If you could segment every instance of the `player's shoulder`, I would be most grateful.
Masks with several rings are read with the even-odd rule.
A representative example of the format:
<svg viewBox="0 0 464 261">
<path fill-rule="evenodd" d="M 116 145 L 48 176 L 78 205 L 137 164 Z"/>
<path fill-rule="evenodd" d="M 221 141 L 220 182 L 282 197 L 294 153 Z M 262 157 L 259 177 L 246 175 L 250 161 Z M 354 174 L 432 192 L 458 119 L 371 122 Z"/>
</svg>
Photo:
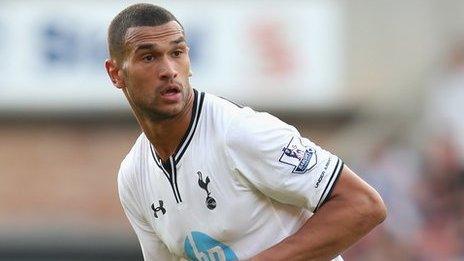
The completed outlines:
<svg viewBox="0 0 464 261">
<path fill-rule="evenodd" d="M 226 132 L 231 134 L 250 133 L 272 130 L 276 130 L 297 131 L 294 127 L 284 122 L 277 117 L 267 112 L 262 112 L 255 110 L 250 107 L 238 104 L 226 98 L 207 93 L 206 92 L 204 101 L 206 114 L 210 116 L 212 115 L 216 122 L 221 122 L 227 130 Z M 231 136 L 240 138 L 241 135 L 233 135 Z"/>
<path fill-rule="evenodd" d="M 206 110 L 210 113 L 220 114 L 231 117 L 252 111 L 249 107 L 243 106 L 227 98 L 208 93 L 205 93 L 204 105 Z"/>
<path fill-rule="evenodd" d="M 120 165 L 118 176 L 118 182 L 119 186 L 131 184 L 139 171 L 146 149 L 148 141 L 143 131 L 139 136 L 130 150 L 126 155 L 122 161 Z"/>
<path fill-rule="evenodd" d="M 241 105 L 227 98 L 208 93 L 205 93 L 204 106 L 203 110 L 206 116 L 205 117 L 208 121 L 209 127 L 218 125 L 225 129 L 226 129 L 235 121 L 239 118 L 249 115 L 254 113 L 254 110 L 249 107 Z"/>
</svg>

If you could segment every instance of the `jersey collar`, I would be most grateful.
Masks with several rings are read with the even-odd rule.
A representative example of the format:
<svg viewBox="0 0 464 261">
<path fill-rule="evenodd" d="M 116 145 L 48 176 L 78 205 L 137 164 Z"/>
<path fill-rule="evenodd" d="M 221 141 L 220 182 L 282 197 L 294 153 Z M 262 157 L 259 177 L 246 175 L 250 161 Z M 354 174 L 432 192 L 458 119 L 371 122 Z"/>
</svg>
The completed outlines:
<svg viewBox="0 0 464 261">
<path fill-rule="evenodd" d="M 194 99 L 193 104 L 192 113 L 189 125 L 186 132 L 183 137 L 174 154 L 170 157 L 168 161 L 172 161 L 175 165 L 179 162 L 189 145 L 193 137 L 197 127 L 200 117 L 204 99 L 205 93 L 203 92 L 199 93 L 196 89 L 193 89 L 194 95 Z M 155 161 L 160 168 L 163 169 L 163 163 L 153 146 L 150 142 L 150 147 L 151 153 Z"/>
</svg>

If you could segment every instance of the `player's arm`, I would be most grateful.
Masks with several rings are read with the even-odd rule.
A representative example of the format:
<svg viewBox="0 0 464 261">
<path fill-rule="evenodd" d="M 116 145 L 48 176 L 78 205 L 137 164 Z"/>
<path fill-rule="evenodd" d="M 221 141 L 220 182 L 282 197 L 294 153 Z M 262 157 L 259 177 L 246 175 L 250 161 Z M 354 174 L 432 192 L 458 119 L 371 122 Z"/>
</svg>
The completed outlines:
<svg viewBox="0 0 464 261">
<path fill-rule="evenodd" d="M 306 138 L 302 137 L 295 128 L 266 113 L 256 113 L 244 111 L 243 115 L 235 119 L 230 126 L 226 138 L 227 152 L 237 175 L 243 177 L 255 188 L 265 195 L 279 202 L 310 210 L 315 213 L 297 232 L 274 246 L 257 254 L 254 260 L 328 260 L 338 255 L 366 234 L 384 219 L 386 214 L 385 206 L 377 192 L 355 174 L 337 157 Z M 297 157 L 288 151 L 303 151 L 302 156 Z"/>
<path fill-rule="evenodd" d="M 328 260 L 334 258 L 356 242 L 386 218 L 386 209 L 378 193 L 371 187 L 354 173 L 345 165 L 332 192 L 332 193 L 326 201 L 308 221 L 293 235 L 285 239 L 281 242 L 255 256 L 252 260 Z"/>
</svg>

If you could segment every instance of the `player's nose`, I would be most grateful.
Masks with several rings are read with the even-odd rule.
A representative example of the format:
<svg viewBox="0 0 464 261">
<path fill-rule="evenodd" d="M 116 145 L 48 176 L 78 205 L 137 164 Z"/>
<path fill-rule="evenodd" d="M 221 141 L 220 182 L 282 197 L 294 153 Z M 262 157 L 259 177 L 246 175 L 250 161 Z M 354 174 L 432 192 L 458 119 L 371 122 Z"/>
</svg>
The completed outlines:
<svg viewBox="0 0 464 261">
<path fill-rule="evenodd" d="M 178 73 L 175 65 L 174 62 L 167 58 L 164 58 L 161 65 L 160 69 L 159 74 L 160 79 L 167 80 L 173 79 L 177 77 L 178 75 Z"/>
</svg>

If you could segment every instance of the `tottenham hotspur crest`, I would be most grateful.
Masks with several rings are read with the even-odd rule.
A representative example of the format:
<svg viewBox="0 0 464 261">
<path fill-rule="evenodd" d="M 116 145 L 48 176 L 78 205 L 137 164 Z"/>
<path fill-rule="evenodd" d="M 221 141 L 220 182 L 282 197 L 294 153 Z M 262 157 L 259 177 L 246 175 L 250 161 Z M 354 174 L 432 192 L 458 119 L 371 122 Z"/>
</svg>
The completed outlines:
<svg viewBox="0 0 464 261">
<path fill-rule="evenodd" d="M 211 196 L 211 192 L 208 189 L 208 185 L 210 182 L 210 180 L 208 176 L 207 175 L 204 181 L 203 178 L 203 177 L 201 172 L 199 170 L 197 173 L 199 177 L 198 181 L 198 185 L 207 193 L 205 203 L 208 209 L 213 210 L 216 206 L 216 200 Z"/>
<path fill-rule="evenodd" d="M 292 173 L 301 174 L 305 173 L 316 165 L 317 161 L 316 151 L 312 148 L 308 146 L 303 145 L 301 138 L 297 137 L 292 137 L 289 143 L 286 147 L 282 148 L 282 152 L 281 156 L 279 160 L 280 162 L 294 166 Z"/>
</svg>

